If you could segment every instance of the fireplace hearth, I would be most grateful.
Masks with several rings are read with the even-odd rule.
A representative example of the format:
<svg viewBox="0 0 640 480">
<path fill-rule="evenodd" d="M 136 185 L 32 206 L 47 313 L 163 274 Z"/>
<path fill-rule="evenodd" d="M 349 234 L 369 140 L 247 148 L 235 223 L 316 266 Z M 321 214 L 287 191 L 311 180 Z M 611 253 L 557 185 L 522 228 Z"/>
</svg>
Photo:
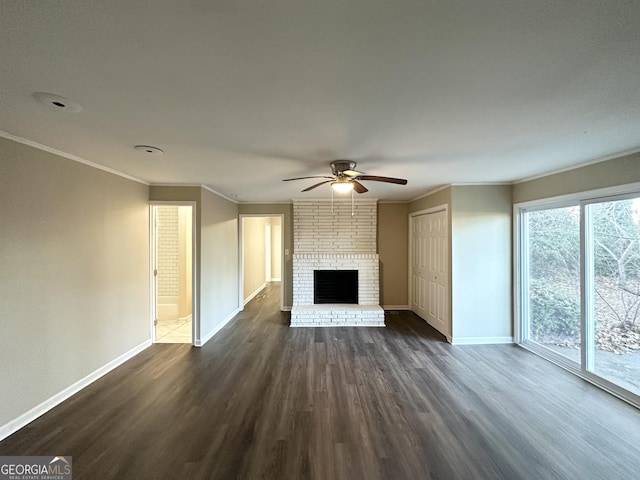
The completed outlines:
<svg viewBox="0 0 640 480">
<path fill-rule="evenodd" d="M 377 254 L 321 254 L 304 253 L 293 255 L 294 301 L 291 312 L 291 327 L 363 326 L 374 327 L 384 327 L 384 312 L 379 305 L 379 259 Z M 345 270 L 356 271 L 358 279 L 357 286 L 357 301 L 350 303 L 326 303 L 322 304 L 314 303 L 314 277 L 316 271 L 343 271 Z"/>
</svg>

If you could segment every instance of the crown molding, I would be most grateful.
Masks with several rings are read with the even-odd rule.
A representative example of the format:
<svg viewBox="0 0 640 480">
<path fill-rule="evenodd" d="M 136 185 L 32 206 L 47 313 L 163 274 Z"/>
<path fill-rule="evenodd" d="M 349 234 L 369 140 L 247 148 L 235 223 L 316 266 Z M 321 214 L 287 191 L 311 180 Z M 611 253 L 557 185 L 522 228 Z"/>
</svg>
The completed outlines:
<svg viewBox="0 0 640 480">
<path fill-rule="evenodd" d="M 153 183 L 149 186 L 156 187 L 181 187 L 200 188 L 208 191 L 222 198 L 235 204 L 240 204 L 237 200 L 230 198 L 206 185 L 202 184 L 188 183 Z"/>
<path fill-rule="evenodd" d="M 451 184 L 445 184 L 430 190 L 429 190 L 425 193 L 413 198 L 407 201 L 410 203 L 434 194 L 438 192 L 446 189 L 451 187 Z"/>
<path fill-rule="evenodd" d="M 75 155 L 41 144 L 37 142 L 2 131 L 0 131 L 0 137 L 10 140 L 59 156 L 85 165 L 91 167 L 122 177 L 129 180 L 149 186 L 149 183 L 136 177 L 130 175 L 109 167 L 104 166 Z"/>
<path fill-rule="evenodd" d="M 510 181 L 505 181 L 507 182 L 467 182 L 451 183 L 450 186 L 510 186 L 514 183 Z"/>
<path fill-rule="evenodd" d="M 209 192 L 214 194 L 235 204 L 239 204 L 239 201 L 238 201 L 223 194 L 206 185 L 202 184 L 201 187 L 205 190 L 209 191 Z"/>
<path fill-rule="evenodd" d="M 511 184 L 513 185 L 527 182 L 558 174 L 577 169 L 600 163 L 620 158 L 638 153 L 640 153 L 640 147 L 620 152 L 572 166 L 556 170 L 542 174 L 512 181 Z"/>
<path fill-rule="evenodd" d="M 294 202 L 291 200 L 287 201 L 238 201 L 239 205 L 290 205 Z"/>
</svg>

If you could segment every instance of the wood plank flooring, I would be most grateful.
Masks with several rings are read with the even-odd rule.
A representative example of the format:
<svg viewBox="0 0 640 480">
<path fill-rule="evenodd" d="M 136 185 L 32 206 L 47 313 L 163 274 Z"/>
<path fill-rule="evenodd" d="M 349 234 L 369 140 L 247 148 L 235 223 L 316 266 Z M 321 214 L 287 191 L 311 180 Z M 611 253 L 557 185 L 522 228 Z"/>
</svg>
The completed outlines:
<svg viewBox="0 0 640 480">
<path fill-rule="evenodd" d="M 387 328 L 288 328 L 288 314 L 278 311 L 278 288 L 271 286 L 201 349 L 179 344 L 156 344 L 1 443 L 0 455 L 73 455 L 74 479 L 368 479 L 640 479 L 640 412 L 559 368 L 516 346 L 451 346 L 422 321 L 409 312 L 387 314 Z"/>
</svg>

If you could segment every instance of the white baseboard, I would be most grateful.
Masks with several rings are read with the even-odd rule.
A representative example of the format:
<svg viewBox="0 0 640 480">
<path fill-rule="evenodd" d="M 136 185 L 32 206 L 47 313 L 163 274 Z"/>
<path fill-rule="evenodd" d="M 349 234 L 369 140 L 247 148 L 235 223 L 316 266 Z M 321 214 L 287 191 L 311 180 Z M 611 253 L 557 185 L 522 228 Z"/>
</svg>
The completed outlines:
<svg viewBox="0 0 640 480">
<path fill-rule="evenodd" d="M 382 305 L 382 307 L 385 311 L 390 310 L 396 310 L 403 311 L 410 310 L 410 309 L 409 305 Z"/>
<path fill-rule="evenodd" d="M 265 288 L 266 288 L 267 283 L 263 283 L 263 284 L 245 299 L 243 303 L 244 303 L 245 306 L 248 303 L 256 296 Z"/>
<path fill-rule="evenodd" d="M 203 337 L 195 342 L 193 346 L 201 347 L 205 344 L 212 338 L 226 325 L 238 314 L 241 310 L 237 308 L 219 324 L 213 329 Z"/>
<path fill-rule="evenodd" d="M 271 280 L 269 281 L 274 282 L 281 282 L 281 278 L 279 277 L 275 278 L 271 278 Z"/>
<path fill-rule="evenodd" d="M 15 432 L 69 398 L 136 355 L 153 344 L 149 339 L 111 361 L 43 402 L 11 421 L 0 427 L 0 440 L 2 440 Z"/>
<path fill-rule="evenodd" d="M 292 310 L 292 306 L 283 306 L 281 310 L 282 311 L 286 312 L 290 312 Z"/>
<path fill-rule="evenodd" d="M 451 339 L 450 343 L 454 345 L 471 345 L 494 344 L 510 344 L 514 343 L 513 337 L 455 337 Z"/>
</svg>

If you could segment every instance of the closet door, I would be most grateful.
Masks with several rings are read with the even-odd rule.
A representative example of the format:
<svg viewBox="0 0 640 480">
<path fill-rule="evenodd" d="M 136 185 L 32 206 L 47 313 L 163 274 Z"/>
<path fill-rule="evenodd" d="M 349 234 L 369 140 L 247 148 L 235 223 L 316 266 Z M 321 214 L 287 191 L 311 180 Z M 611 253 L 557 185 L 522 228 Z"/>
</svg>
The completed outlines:
<svg viewBox="0 0 640 480">
<path fill-rule="evenodd" d="M 447 296 L 448 274 L 447 249 L 447 213 L 445 210 L 413 217 L 412 226 L 412 259 L 411 263 L 412 297 L 412 310 L 440 332 L 446 335 L 450 335 L 447 319 L 447 310 L 448 300 Z"/>
</svg>

